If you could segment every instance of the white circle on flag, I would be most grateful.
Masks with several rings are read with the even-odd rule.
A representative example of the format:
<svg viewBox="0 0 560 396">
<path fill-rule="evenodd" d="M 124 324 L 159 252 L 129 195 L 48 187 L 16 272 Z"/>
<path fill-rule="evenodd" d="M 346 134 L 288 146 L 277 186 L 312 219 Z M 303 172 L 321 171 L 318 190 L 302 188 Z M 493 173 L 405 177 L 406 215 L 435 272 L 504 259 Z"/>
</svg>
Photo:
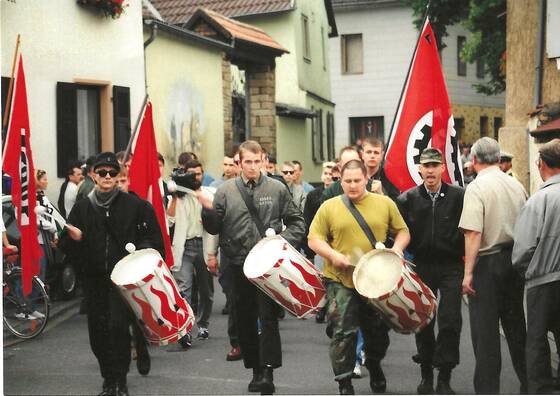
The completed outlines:
<svg viewBox="0 0 560 396">
<path fill-rule="evenodd" d="M 419 173 L 419 156 L 424 148 L 431 147 L 432 142 L 431 139 L 431 132 L 433 124 L 433 111 L 430 111 L 419 119 L 411 131 L 407 145 L 407 153 L 406 158 L 408 171 L 411 177 L 417 185 L 424 183 Z M 418 162 L 414 162 L 417 157 Z M 428 141 L 425 143 L 422 141 Z"/>
</svg>

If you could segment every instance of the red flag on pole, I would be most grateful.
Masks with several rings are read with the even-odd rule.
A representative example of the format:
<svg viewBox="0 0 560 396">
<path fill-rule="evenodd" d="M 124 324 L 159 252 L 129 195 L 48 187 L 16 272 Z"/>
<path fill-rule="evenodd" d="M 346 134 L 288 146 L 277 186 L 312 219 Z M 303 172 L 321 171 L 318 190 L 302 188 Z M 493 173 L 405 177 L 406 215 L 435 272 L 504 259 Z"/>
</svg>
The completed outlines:
<svg viewBox="0 0 560 396">
<path fill-rule="evenodd" d="M 25 295 L 30 294 L 32 287 L 32 277 L 40 273 L 39 259 L 43 254 L 38 241 L 37 217 L 35 212 L 36 202 L 36 188 L 34 180 L 34 170 L 30 140 L 30 130 L 25 79 L 22 56 L 20 54 L 16 73 L 13 93 L 10 119 L 3 156 L 2 170 L 12 177 L 12 200 L 17 209 L 17 220 L 21 236 L 20 245 L 20 253 L 22 272 L 23 291 Z"/>
<path fill-rule="evenodd" d="M 165 248 L 166 262 L 170 268 L 174 263 L 166 220 L 165 211 L 162 194 L 160 187 L 160 174 L 152 113 L 152 106 L 149 100 L 143 110 L 143 114 L 134 148 L 132 159 L 129 169 L 129 177 L 130 181 L 129 190 L 134 192 L 142 199 L 146 200 L 151 203 L 154 208 L 158 222 L 162 231 Z"/>
<path fill-rule="evenodd" d="M 439 148 L 443 154 L 447 170 L 443 175 L 443 181 L 463 185 L 462 171 L 458 151 L 457 135 L 454 126 L 454 121 L 441 66 L 435 37 L 428 19 L 426 19 L 416 48 L 397 111 L 386 152 L 384 170 L 387 177 L 401 192 L 423 183 L 418 171 L 420 154 L 427 147 Z"/>
</svg>

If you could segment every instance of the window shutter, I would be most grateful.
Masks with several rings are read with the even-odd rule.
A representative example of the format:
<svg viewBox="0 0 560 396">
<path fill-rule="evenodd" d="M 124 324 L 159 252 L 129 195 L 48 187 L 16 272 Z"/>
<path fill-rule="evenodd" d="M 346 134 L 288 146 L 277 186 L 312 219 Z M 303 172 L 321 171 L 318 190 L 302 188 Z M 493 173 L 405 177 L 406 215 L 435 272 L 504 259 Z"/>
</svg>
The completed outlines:
<svg viewBox="0 0 560 396">
<path fill-rule="evenodd" d="M 57 82 L 56 94 L 57 100 L 57 176 L 64 179 L 66 168 L 71 160 L 77 160 L 77 155 L 78 151 L 77 144 L 77 102 L 76 85 L 71 83 Z"/>
<path fill-rule="evenodd" d="M 126 149 L 131 135 L 130 104 L 130 87 L 113 86 L 113 106 L 114 128 L 114 151 L 118 152 Z"/>
</svg>

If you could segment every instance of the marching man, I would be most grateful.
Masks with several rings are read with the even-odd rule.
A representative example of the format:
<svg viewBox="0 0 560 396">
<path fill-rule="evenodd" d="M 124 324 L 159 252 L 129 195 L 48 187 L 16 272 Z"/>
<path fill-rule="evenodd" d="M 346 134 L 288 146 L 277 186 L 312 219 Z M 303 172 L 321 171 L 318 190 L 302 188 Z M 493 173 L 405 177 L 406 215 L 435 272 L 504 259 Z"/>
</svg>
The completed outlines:
<svg viewBox="0 0 560 396">
<path fill-rule="evenodd" d="M 363 217 L 377 240 L 381 242 L 385 241 L 390 230 L 395 236 L 393 250 L 401 256 L 410 239 L 407 227 L 394 202 L 389 197 L 367 192 L 366 187 L 368 182 L 366 166 L 359 160 L 355 159 L 346 163 L 341 170 L 341 185 L 345 195 L 330 199 L 321 205 L 311 225 L 308 238 L 309 247 L 324 258 L 324 275 L 327 279 L 327 308 L 330 322 L 333 328 L 333 335 L 330 347 L 330 356 L 336 382 L 338 382 L 340 394 L 354 394 L 351 378 L 355 365 L 356 338 L 359 327 L 363 332 L 366 358 L 366 366 L 370 374 L 370 385 L 373 392 L 382 394 L 386 389 L 386 381 L 380 362 L 384 358 L 389 342 L 387 328 L 378 314 L 361 297 L 356 291 L 352 279 L 353 270 L 360 257 L 358 251 L 366 253 L 374 247 L 342 199 L 349 200 Z"/>
<path fill-rule="evenodd" d="M 434 333 L 435 319 L 415 336 L 421 368 L 422 379 L 417 389 L 418 394 L 430 394 L 434 393 L 433 382 L 433 367 L 439 368 L 439 373 L 436 389 L 436 394 L 455 394 L 450 385 L 451 370 L 459 363 L 459 345 L 462 322 L 461 313 L 461 289 L 463 274 L 464 237 L 458 228 L 459 220 L 462 212 L 464 189 L 442 182 L 442 174 L 445 170 L 441 151 L 435 148 L 423 149 L 420 159 L 420 173 L 424 183 L 407 191 L 397 198 L 397 204 L 410 230 L 411 243 L 407 250 L 414 255 L 415 271 L 436 295 L 439 289 L 440 299 L 437 313 L 438 335 L 436 340 Z"/>
</svg>

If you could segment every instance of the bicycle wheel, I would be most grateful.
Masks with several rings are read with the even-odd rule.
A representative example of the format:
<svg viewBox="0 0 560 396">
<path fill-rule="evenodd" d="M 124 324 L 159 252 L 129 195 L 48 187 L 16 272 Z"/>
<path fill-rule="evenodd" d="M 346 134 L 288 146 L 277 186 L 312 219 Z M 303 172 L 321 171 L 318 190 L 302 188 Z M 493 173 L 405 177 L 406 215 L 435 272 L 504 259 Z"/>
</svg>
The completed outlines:
<svg viewBox="0 0 560 396">
<path fill-rule="evenodd" d="M 24 297 L 22 288 L 21 277 L 21 272 L 15 271 L 5 277 L 3 288 L 3 321 L 8 330 L 14 335 L 19 338 L 28 339 L 35 337 L 43 331 L 47 323 L 49 315 L 50 302 L 42 281 L 35 276 L 32 280 L 32 290 L 30 294 Z"/>
</svg>

